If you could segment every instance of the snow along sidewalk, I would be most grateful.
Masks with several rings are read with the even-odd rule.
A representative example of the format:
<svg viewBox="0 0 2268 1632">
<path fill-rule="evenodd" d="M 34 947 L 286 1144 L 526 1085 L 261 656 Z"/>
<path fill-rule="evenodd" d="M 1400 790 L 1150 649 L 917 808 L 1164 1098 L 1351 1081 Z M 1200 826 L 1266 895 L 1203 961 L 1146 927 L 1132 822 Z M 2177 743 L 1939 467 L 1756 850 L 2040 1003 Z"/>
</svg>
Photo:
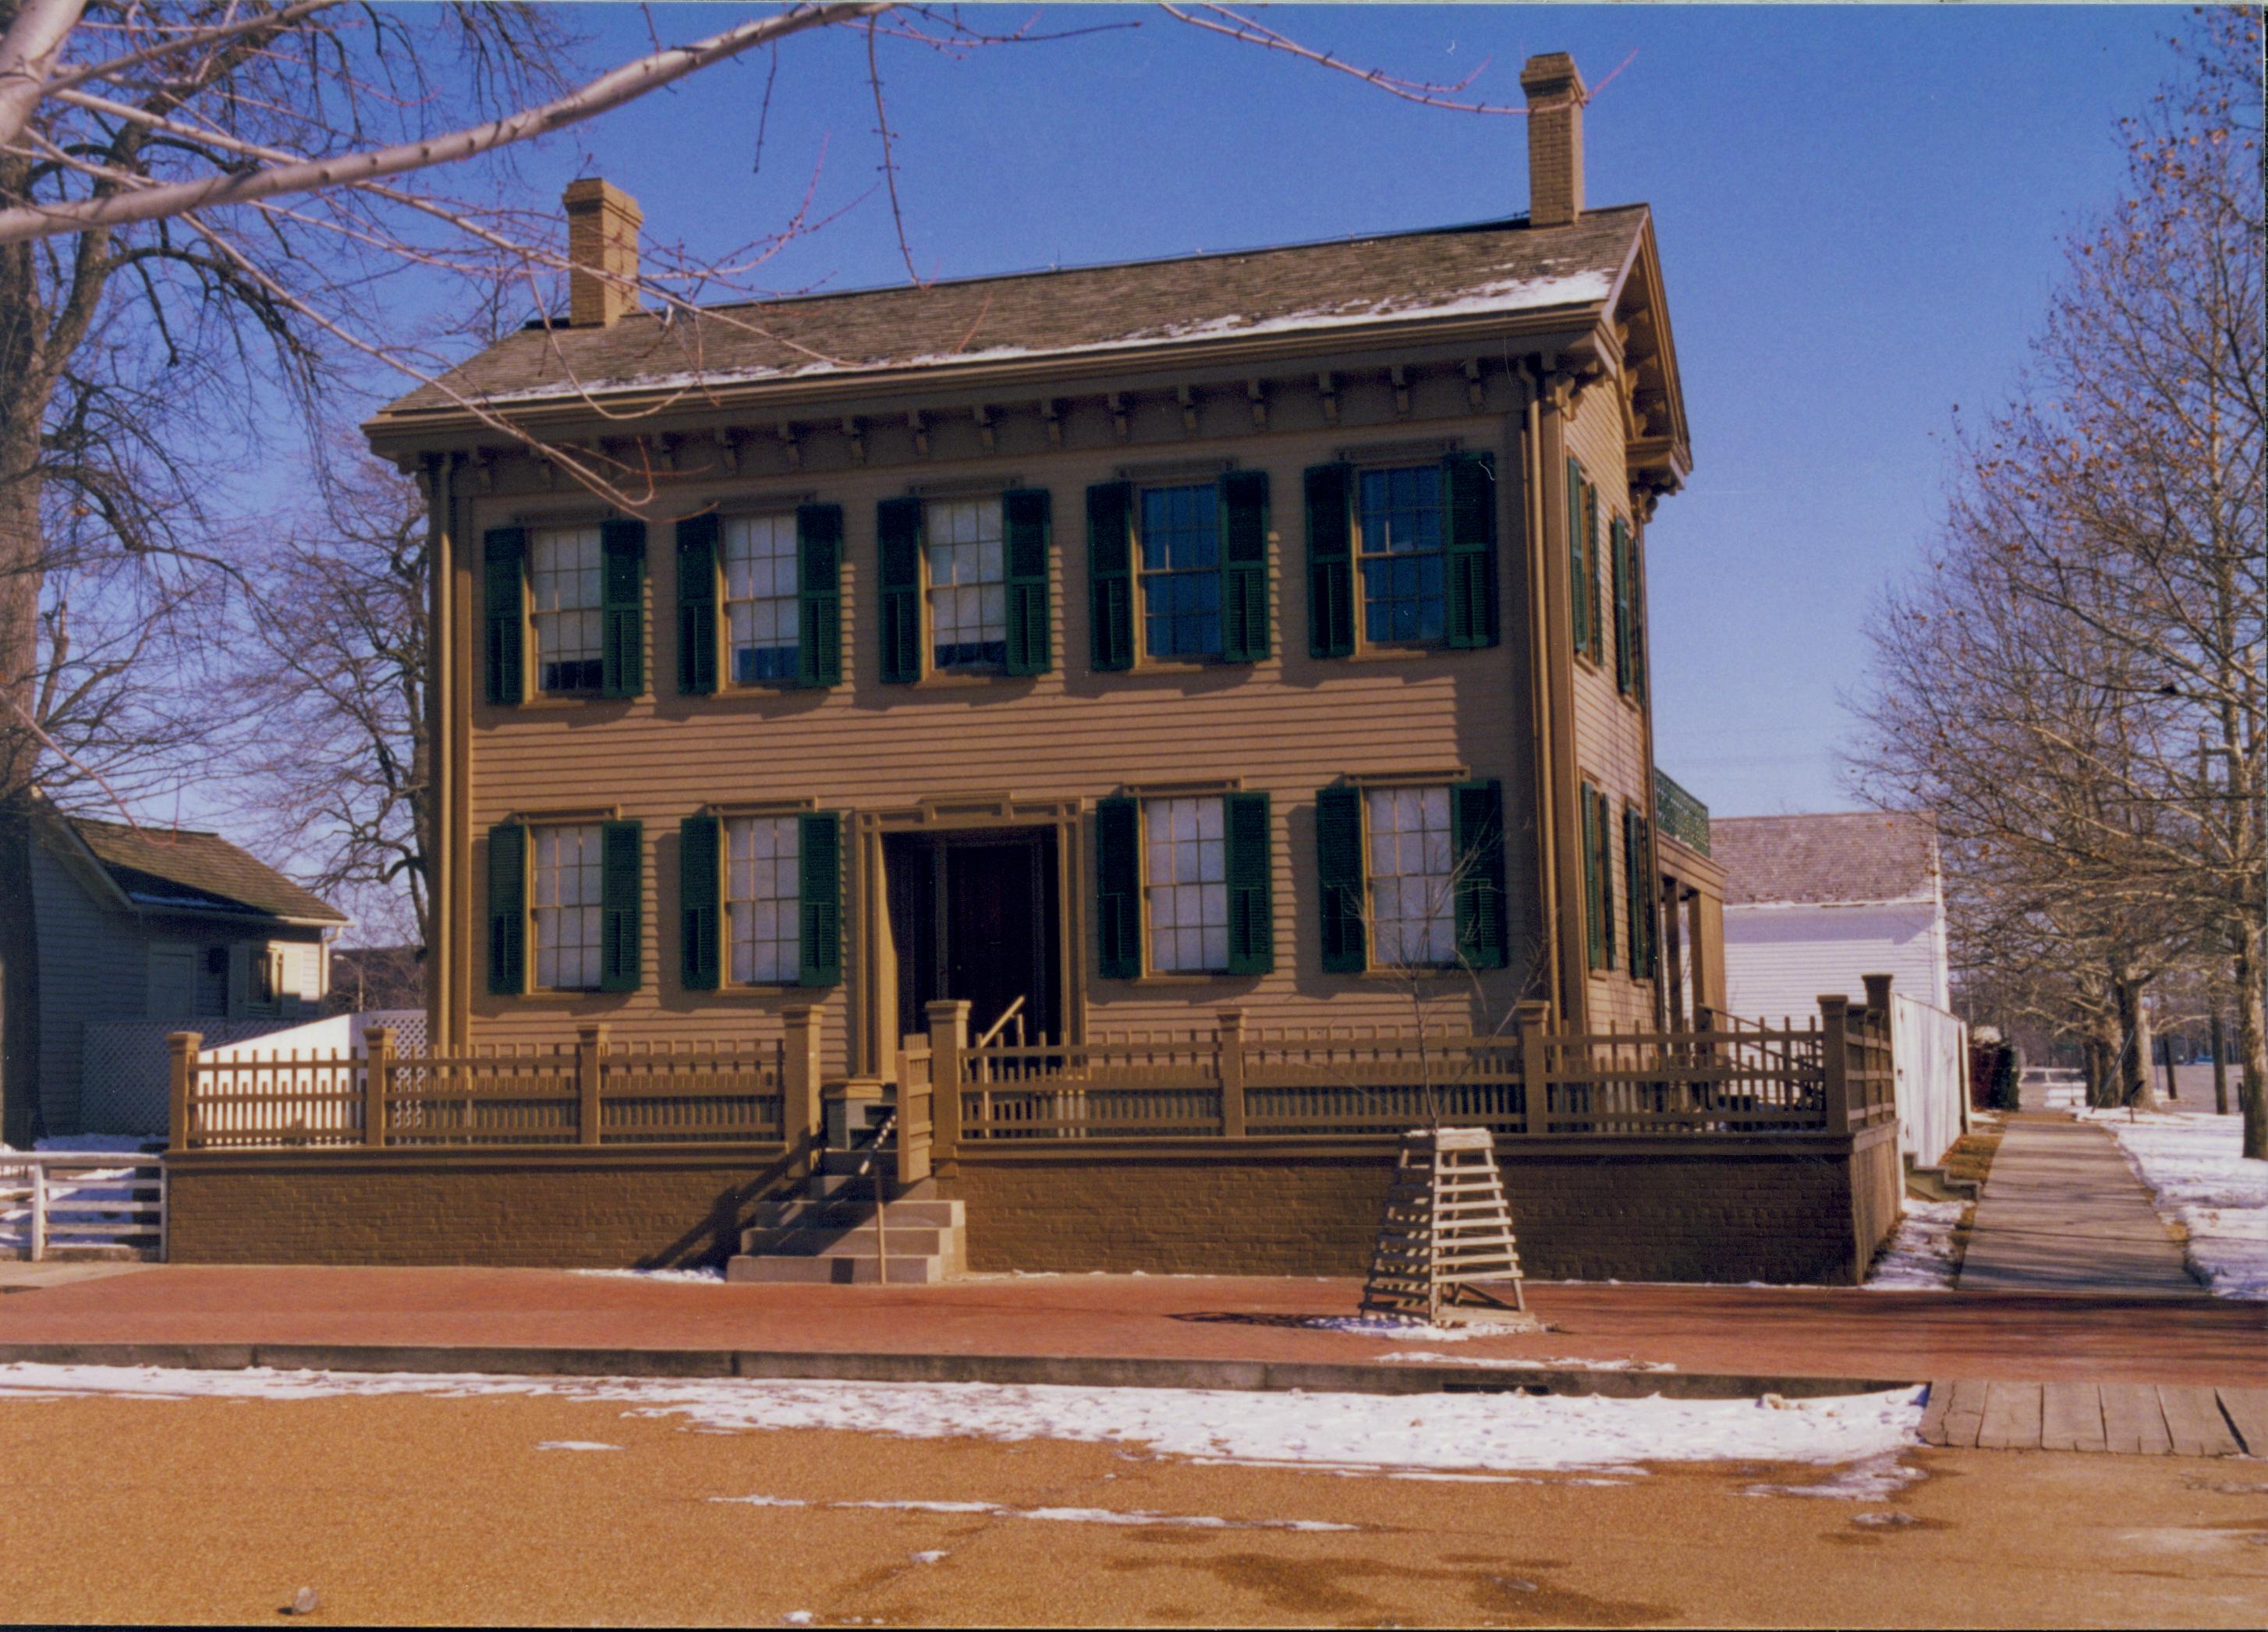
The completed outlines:
<svg viewBox="0 0 2268 1632">
<path fill-rule="evenodd" d="M 2153 1195 L 2156 1211 L 2166 1222 L 2184 1227 L 2190 1265 L 2217 1297 L 2268 1301 L 2268 1162 L 2245 1160 L 2241 1154 L 2242 1117 L 2181 1112 L 2136 1114 L 2121 1110 L 2086 1112 L 2084 1119 L 2110 1131 Z"/>
</svg>

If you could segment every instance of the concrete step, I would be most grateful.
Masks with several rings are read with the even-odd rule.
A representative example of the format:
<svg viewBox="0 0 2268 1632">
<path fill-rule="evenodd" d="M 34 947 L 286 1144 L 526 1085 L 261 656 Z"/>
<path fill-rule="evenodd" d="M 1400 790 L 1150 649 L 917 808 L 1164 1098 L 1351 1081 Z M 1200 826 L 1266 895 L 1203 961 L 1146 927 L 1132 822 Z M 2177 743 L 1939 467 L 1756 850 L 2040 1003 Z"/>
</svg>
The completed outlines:
<svg viewBox="0 0 2268 1632">
<path fill-rule="evenodd" d="M 741 1250 L 744 1254 L 805 1256 L 860 1253 L 872 1257 L 878 1245 L 878 1231 L 869 1223 L 848 1226 L 772 1229 L 756 1228 L 741 1231 Z M 957 1231 L 949 1228 L 900 1227 L 893 1224 L 887 1232 L 887 1244 L 892 1254 L 952 1256 Z"/>
<path fill-rule="evenodd" d="M 875 1180 L 872 1173 L 859 1175 L 823 1172 L 811 1177 L 805 1184 L 806 1195 L 812 1200 L 838 1198 L 871 1204 L 875 1195 Z M 895 1199 L 919 1199 L 934 1194 L 934 1180 L 922 1180 L 910 1186 L 900 1186 L 886 1177 L 883 1181 L 883 1189 Z"/>
<path fill-rule="evenodd" d="M 853 1227 L 872 1221 L 876 1209 L 869 1200 L 826 1201 L 796 1200 L 758 1203 L 752 1208 L 748 1223 L 756 1229 Z M 887 1202 L 885 1218 L 890 1228 L 960 1228 L 965 1225 L 964 1204 L 959 1200 L 910 1200 Z"/>
<path fill-rule="evenodd" d="M 1977 1180 L 1952 1177 L 1940 1167 L 1911 1166 L 1907 1169 L 1905 1178 L 1907 1194 L 1915 1199 L 1936 1202 L 1976 1200 L 1981 1192 Z"/>
<path fill-rule="evenodd" d="M 874 1284 L 880 1281 L 877 1261 L 871 1252 L 862 1256 L 736 1256 L 727 1261 L 727 1282 L 837 1284 Z M 946 1279 L 946 1268 L 938 1256 L 892 1254 L 887 1261 L 887 1284 L 932 1284 Z"/>
</svg>

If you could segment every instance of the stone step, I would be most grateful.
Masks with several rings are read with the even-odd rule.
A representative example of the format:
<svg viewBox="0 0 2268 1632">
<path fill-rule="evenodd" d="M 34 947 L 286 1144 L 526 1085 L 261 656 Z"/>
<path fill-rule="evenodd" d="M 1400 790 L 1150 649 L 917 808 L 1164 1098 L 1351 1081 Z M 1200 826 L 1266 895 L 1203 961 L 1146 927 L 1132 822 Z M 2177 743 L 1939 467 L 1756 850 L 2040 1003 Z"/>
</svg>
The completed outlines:
<svg viewBox="0 0 2268 1632">
<path fill-rule="evenodd" d="M 877 1261 L 871 1252 L 862 1256 L 735 1256 L 728 1261 L 725 1275 L 728 1282 L 837 1284 L 876 1284 L 880 1279 Z M 938 1256 L 892 1254 L 887 1261 L 887 1284 L 932 1284 L 946 1279 L 946 1268 Z"/>
<path fill-rule="evenodd" d="M 799 1200 L 756 1203 L 750 1210 L 748 1224 L 757 1229 L 852 1227 L 871 1222 L 876 1211 L 871 1200 Z M 965 1226 L 964 1203 L 959 1200 L 895 1200 L 887 1204 L 886 1221 L 893 1231 L 900 1227 L 947 1229 Z"/>
<path fill-rule="evenodd" d="M 836 1198 L 872 1203 L 875 1194 L 875 1179 L 872 1173 L 861 1175 L 822 1172 L 809 1178 L 805 1184 L 806 1195 L 813 1199 Z M 909 1186 L 901 1186 L 885 1176 L 882 1188 L 895 1199 L 918 1199 L 934 1195 L 934 1180 L 925 1179 Z"/>
<path fill-rule="evenodd" d="M 741 1232 L 741 1250 L 744 1254 L 806 1256 L 862 1253 L 871 1258 L 879 1244 L 877 1230 L 871 1223 L 841 1227 L 749 1229 Z M 891 1254 L 953 1256 L 959 1232 L 950 1228 L 909 1226 L 892 1224 L 886 1233 Z"/>
</svg>

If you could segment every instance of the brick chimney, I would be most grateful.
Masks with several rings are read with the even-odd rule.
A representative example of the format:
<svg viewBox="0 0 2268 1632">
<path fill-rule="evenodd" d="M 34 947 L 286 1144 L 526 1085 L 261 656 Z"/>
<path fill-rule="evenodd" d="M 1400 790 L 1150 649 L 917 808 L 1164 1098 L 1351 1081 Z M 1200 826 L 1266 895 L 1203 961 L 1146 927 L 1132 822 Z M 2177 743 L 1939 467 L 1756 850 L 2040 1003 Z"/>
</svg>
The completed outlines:
<svg viewBox="0 0 2268 1632">
<path fill-rule="evenodd" d="M 1527 95 L 1531 226 L 1546 227 L 1571 224 L 1580 218 L 1584 202 L 1582 108 L 1587 92 L 1570 55 L 1552 52 L 1530 58 L 1521 71 L 1521 84 Z"/>
<path fill-rule="evenodd" d="M 571 322 L 575 327 L 608 327 L 638 305 L 634 286 L 639 269 L 637 235 L 643 215 L 633 197 L 603 180 L 589 177 L 571 182 L 562 198 L 569 224 Z"/>
</svg>

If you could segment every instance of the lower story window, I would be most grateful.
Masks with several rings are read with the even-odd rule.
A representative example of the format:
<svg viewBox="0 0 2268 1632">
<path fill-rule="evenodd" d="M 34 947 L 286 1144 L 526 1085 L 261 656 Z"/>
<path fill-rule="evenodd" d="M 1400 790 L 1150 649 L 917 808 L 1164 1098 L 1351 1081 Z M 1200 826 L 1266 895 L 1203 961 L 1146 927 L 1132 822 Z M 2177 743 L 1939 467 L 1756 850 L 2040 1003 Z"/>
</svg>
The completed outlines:
<svg viewBox="0 0 2268 1632">
<path fill-rule="evenodd" d="M 793 514 L 725 518 L 721 536 L 726 614 L 734 684 L 755 684 L 797 680 L 799 654 L 798 539 Z"/>
<path fill-rule="evenodd" d="M 533 926 L 537 986 L 555 989 L 596 989 L 600 984 L 601 828 L 598 823 L 538 827 L 533 829 Z"/>
<path fill-rule="evenodd" d="M 733 981 L 740 984 L 793 983 L 799 974 L 799 853 L 798 817 L 732 818 L 725 823 L 727 854 L 725 900 Z"/>
<path fill-rule="evenodd" d="M 1373 962 L 1388 967 L 1448 965 L 1456 961 L 1455 927 L 1456 898 L 1448 789 L 1441 788 L 1373 789 L 1366 795 Z"/>
<path fill-rule="evenodd" d="M 1144 801 L 1143 816 L 1146 855 L 1145 886 L 1149 923 L 1151 967 L 1160 972 L 1214 972 L 1229 967 L 1228 917 L 1223 801 L 1219 797 L 1155 798 Z"/>
<path fill-rule="evenodd" d="M 978 500 L 932 501 L 925 511 L 929 583 L 928 593 L 933 667 L 940 671 L 1000 669 L 1005 666 L 1007 652 L 1003 504 L 995 497 Z"/>
</svg>

